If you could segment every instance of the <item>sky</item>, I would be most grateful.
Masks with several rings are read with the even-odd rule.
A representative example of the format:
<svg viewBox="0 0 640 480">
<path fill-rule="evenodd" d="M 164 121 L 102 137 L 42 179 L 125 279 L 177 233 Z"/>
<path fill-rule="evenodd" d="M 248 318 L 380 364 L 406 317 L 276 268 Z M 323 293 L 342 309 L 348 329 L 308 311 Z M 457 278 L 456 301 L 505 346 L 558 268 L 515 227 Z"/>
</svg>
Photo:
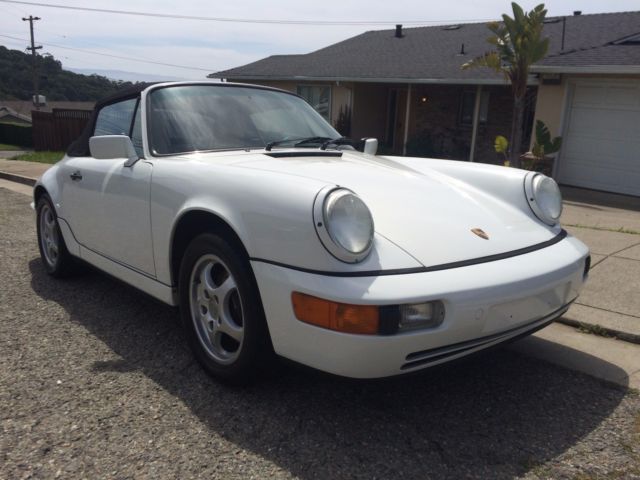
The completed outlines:
<svg viewBox="0 0 640 480">
<path fill-rule="evenodd" d="M 66 10 L 46 7 L 0 2 L 0 46 L 24 51 L 29 39 L 28 22 L 23 22 L 21 17 L 31 15 L 42 17 L 35 25 L 35 43 L 44 45 L 40 53 L 49 52 L 63 63 L 64 68 L 98 72 L 113 71 L 136 72 L 142 79 L 203 79 L 209 73 L 243 65 L 270 55 L 307 53 L 369 30 L 389 29 L 392 25 L 312 26 L 306 25 L 258 24 L 168 19 Z M 502 13 L 511 13 L 510 2 L 501 0 L 456 0 L 452 1 L 408 0 L 379 1 L 365 0 L 326 0 L 319 2 L 284 0 L 244 0 L 217 2 L 210 0 L 132 0 L 118 2 L 103 0 L 34 0 L 40 3 L 197 16 L 281 20 L 365 21 L 402 23 L 420 21 L 427 25 L 484 21 L 499 18 Z M 547 2 L 548 16 L 570 15 L 576 10 L 582 10 L 582 14 L 640 10 L 640 0 L 557 0 Z M 96 55 L 95 52 L 178 65 L 184 68 Z M 528 11 L 540 2 L 521 0 L 520 5 Z"/>
</svg>

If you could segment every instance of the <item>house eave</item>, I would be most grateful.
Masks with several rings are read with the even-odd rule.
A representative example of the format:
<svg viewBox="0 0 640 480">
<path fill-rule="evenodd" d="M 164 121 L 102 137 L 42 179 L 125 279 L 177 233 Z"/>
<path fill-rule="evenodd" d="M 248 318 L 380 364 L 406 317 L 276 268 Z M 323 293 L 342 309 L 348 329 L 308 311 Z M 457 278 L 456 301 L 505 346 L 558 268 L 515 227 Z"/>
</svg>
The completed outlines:
<svg viewBox="0 0 640 480">
<path fill-rule="evenodd" d="M 575 74 L 609 74 L 613 75 L 636 74 L 640 74 L 640 65 L 622 65 L 618 66 L 614 65 L 598 65 L 576 66 L 549 66 L 541 65 L 539 66 L 532 66 L 530 70 L 534 73 L 552 73 Z"/>
<path fill-rule="evenodd" d="M 235 76 L 228 76 L 212 74 L 208 78 L 218 78 L 230 81 L 304 81 L 327 82 L 347 82 L 370 83 L 411 84 L 438 84 L 461 85 L 496 85 L 505 86 L 509 83 L 504 79 L 482 79 L 436 78 L 407 78 L 367 77 L 328 77 L 306 76 L 302 75 L 298 76 L 247 76 L 241 75 Z M 529 77 L 528 85 L 538 85 L 538 80 L 534 77 Z"/>
</svg>

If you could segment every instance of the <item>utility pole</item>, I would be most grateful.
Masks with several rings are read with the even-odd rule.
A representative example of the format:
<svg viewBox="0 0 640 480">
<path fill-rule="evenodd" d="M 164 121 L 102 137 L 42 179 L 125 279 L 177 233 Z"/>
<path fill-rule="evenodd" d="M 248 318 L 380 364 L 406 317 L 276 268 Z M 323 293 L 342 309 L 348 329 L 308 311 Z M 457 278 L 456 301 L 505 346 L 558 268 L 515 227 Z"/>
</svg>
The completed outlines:
<svg viewBox="0 0 640 480">
<path fill-rule="evenodd" d="M 36 110 L 40 109 L 39 94 L 38 69 L 37 66 L 37 50 L 42 48 L 42 46 L 35 46 L 34 35 L 34 29 L 33 22 L 41 19 L 38 17 L 34 17 L 30 15 L 28 18 L 22 18 L 23 21 L 29 21 L 30 26 L 30 30 L 31 46 L 26 48 L 32 52 L 32 58 L 33 66 L 32 64 L 33 74 L 33 81 L 35 104 Z"/>
</svg>

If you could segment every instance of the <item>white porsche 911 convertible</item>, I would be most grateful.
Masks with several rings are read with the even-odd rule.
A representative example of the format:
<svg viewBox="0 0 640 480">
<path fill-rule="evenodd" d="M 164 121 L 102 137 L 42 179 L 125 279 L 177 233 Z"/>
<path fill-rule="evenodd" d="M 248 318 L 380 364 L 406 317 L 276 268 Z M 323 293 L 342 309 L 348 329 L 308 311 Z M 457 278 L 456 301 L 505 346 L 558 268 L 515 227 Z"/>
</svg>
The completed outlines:
<svg viewBox="0 0 640 480">
<path fill-rule="evenodd" d="M 539 173 L 464 162 L 375 155 L 375 141 L 367 141 L 363 152 L 357 151 L 299 96 L 272 88 L 226 83 L 186 82 L 137 86 L 98 103 L 88 127 L 63 159 L 45 173 L 34 188 L 39 247 L 46 271 L 56 278 L 71 274 L 80 259 L 171 305 L 178 305 L 192 350 L 205 369 L 218 378 L 236 381 L 248 378 L 274 354 L 330 373 L 357 378 L 381 377 L 417 371 L 536 331 L 563 314 L 576 298 L 589 272 L 589 250 L 560 227 L 561 196 L 555 181 Z"/>
</svg>

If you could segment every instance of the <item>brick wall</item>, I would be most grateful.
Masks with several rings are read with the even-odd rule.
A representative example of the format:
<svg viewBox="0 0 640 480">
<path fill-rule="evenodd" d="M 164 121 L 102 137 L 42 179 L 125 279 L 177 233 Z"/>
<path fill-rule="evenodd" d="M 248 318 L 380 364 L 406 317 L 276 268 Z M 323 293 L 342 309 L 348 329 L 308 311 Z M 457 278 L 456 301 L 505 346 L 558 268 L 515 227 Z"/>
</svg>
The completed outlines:
<svg viewBox="0 0 640 480">
<path fill-rule="evenodd" d="M 413 85 L 411 97 L 410 126 L 408 141 L 408 154 L 419 154 L 415 150 L 414 145 L 421 145 L 417 150 L 423 149 L 427 155 L 442 158 L 461 160 L 468 160 L 471 137 L 471 126 L 461 126 L 458 121 L 464 87 L 455 85 Z"/>
<path fill-rule="evenodd" d="M 464 160 L 469 158 L 472 130 L 471 125 L 462 125 L 460 121 L 463 94 L 465 91 L 476 92 L 476 85 L 419 85 L 412 88 L 411 123 L 409 139 L 422 139 L 423 144 L 431 142 L 434 156 L 441 158 Z M 489 92 L 489 101 L 486 123 L 481 123 L 478 127 L 476 144 L 475 161 L 486 163 L 502 163 L 502 159 L 494 150 L 494 143 L 496 135 L 510 136 L 513 103 L 510 87 L 494 86 L 484 86 L 483 90 Z"/>
</svg>

